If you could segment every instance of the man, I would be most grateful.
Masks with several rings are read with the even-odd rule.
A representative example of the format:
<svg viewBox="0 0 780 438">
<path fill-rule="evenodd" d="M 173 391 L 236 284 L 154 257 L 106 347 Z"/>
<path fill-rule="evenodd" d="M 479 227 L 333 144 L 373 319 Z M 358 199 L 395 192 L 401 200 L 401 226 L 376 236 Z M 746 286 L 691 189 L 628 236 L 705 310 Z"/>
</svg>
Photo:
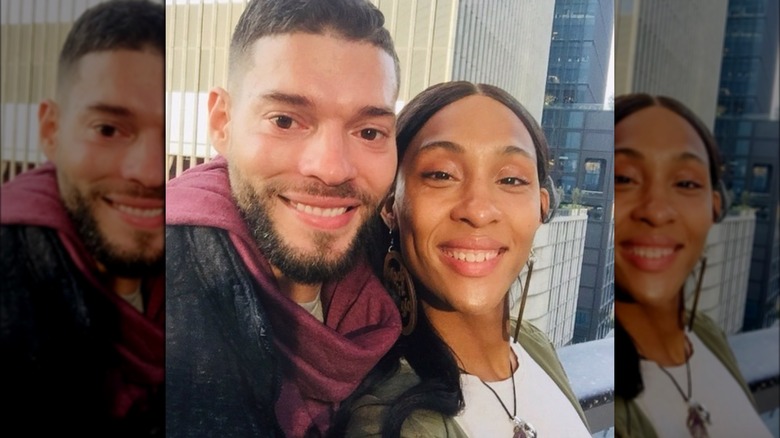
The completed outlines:
<svg viewBox="0 0 780 438">
<path fill-rule="evenodd" d="M 209 93 L 209 134 L 220 156 L 170 181 L 167 188 L 166 419 L 168 436 L 319 436 L 327 433 L 333 412 L 396 340 L 401 326 L 395 305 L 369 268 L 362 251 L 379 203 L 389 188 L 397 166 L 394 106 L 398 89 L 398 61 L 380 11 L 364 0 L 302 1 L 257 0 L 250 2 L 237 23 L 230 47 L 228 89 L 216 88 Z"/>
<path fill-rule="evenodd" d="M 164 6 L 144 1 L 118 1 L 99 4 L 82 13 L 68 34 L 59 57 L 55 98 L 42 101 L 38 110 L 40 144 L 49 162 L 19 176 L 0 188 L 2 249 L 0 346 L 2 361 L 0 393 L 3 400 L 2 431 L 23 430 L 28 436 L 72 432 L 80 436 L 163 436 L 164 335 L 163 258 L 164 222 Z"/>
</svg>

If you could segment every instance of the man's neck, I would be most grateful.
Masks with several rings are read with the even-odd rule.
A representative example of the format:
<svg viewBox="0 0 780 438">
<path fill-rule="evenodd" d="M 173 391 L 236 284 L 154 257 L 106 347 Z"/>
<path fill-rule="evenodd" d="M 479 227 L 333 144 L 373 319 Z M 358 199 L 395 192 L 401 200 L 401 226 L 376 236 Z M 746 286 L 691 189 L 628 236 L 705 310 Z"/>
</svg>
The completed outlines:
<svg viewBox="0 0 780 438">
<path fill-rule="evenodd" d="M 272 265 L 272 271 L 275 278 L 276 278 L 281 292 L 293 301 L 297 303 L 309 303 L 315 300 L 320 292 L 322 284 L 306 284 L 295 282 L 283 274 L 279 269 Z"/>
<path fill-rule="evenodd" d="M 141 279 L 135 278 L 131 278 L 113 277 L 111 282 L 112 286 L 112 290 L 120 296 L 124 295 L 128 295 L 136 292 L 140 287 L 141 283 Z"/>
</svg>

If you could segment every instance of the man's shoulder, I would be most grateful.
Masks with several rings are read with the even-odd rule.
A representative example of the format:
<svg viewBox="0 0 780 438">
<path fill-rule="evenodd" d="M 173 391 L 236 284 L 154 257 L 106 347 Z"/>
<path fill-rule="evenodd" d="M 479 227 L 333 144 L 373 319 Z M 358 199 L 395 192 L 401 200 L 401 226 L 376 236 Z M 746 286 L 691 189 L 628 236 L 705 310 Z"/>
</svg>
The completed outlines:
<svg viewBox="0 0 780 438">
<path fill-rule="evenodd" d="M 0 251 L 0 262 L 4 270 L 13 265 L 20 265 L 30 261 L 39 259 L 43 262 L 52 257 L 53 247 L 60 247 L 59 238 L 55 229 L 42 226 L 19 224 L 1 224 L 0 229 L 0 239 L 2 243 Z"/>
</svg>

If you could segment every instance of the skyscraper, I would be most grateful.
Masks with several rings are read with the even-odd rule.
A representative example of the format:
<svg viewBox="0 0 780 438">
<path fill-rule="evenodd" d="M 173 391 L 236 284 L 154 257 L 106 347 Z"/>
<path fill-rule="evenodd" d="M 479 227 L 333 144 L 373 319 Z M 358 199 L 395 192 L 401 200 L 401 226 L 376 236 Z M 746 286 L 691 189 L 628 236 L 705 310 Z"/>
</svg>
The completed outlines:
<svg viewBox="0 0 780 438">
<path fill-rule="evenodd" d="M 602 337 L 611 329 L 614 298 L 613 253 L 613 181 L 614 121 L 612 111 L 603 107 L 607 89 L 609 62 L 613 23 L 613 2 L 609 0 L 557 0 L 555 4 L 542 125 L 549 143 L 553 160 L 552 175 L 557 187 L 563 190 L 565 202 L 578 202 L 588 207 L 589 212 L 573 342 L 579 342 Z"/>
<path fill-rule="evenodd" d="M 778 170 L 780 153 L 777 112 L 778 96 L 778 2 L 774 0 L 729 0 L 718 94 L 717 118 L 715 124 L 715 132 L 724 160 L 725 181 L 736 205 L 750 206 L 756 210 L 756 225 L 743 329 L 748 330 L 767 326 L 778 319 L 778 306 L 780 302 L 780 251 Z"/>
</svg>

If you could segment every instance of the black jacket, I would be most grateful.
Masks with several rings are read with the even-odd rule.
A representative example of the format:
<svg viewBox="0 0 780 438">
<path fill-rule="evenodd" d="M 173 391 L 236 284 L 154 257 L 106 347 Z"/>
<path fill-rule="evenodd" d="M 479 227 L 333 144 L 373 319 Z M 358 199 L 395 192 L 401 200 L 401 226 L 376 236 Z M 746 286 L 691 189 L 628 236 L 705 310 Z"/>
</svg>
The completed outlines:
<svg viewBox="0 0 780 438">
<path fill-rule="evenodd" d="M 3 408 L 0 412 L 0 436 L 48 436 L 53 434 L 82 436 L 143 437 L 164 436 L 162 387 L 142 410 L 133 410 L 122 420 L 112 419 L 108 409 L 106 382 L 108 370 L 118 368 L 119 359 L 113 346 L 117 329 L 116 307 L 86 279 L 71 259 L 55 230 L 49 228 L 18 225 L 3 225 L 0 229 L 0 396 Z"/>
<path fill-rule="evenodd" d="M 258 287 L 234 248 L 226 231 L 214 228 L 185 226 L 166 226 L 166 437 L 282 437 L 283 433 L 277 422 L 274 407 L 279 394 L 281 378 L 278 355 L 271 338 L 271 325 L 259 300 Z"/>
</svg>

